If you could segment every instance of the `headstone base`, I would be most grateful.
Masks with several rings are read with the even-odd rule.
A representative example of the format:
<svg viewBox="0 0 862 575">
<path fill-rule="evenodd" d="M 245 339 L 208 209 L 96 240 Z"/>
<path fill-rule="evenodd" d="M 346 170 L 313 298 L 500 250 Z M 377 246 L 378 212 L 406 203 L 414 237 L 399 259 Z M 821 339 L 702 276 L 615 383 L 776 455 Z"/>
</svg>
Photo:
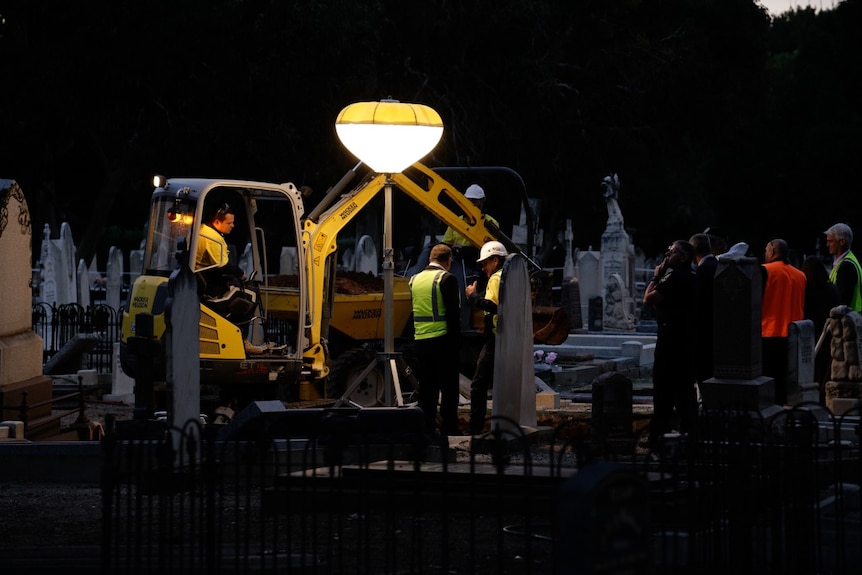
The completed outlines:
<svg viewBox="0 0 862 575">
<path fill-rule="evenodd" d="M 827 381 L 825 384 L 825 403 L 830 412 L 836 413 L 836 400 L 850 399 L 858 401 L 862 398 L 862 382 L 856 381 Z M 843 405 L 847 403 L 838 401 L 842 404 L 842 409 L 846 409 Z"/>
<path fill-rule="evenodd" d="M 818 403 L 820 400 L 819 386 L 817 382 L 811 382 L 811 383 L 792 385 L 787 389 L 787 401 L 788 405 L 793 406 L 802 403 L 807 403 L 811 402 Z"/>
<path fill-rule="evenodd" d="M 25 331 L 0 337 L 0 388 L 43 375 L 43 340 L 28 327 Z"/>
<path fill-rule="evenodd" d="M 704 409 L 719 409 L 754 411 L 762 412 L 771 410 L 772 406 L 776 408 L 775 413 L 782 408 L 775 404 L 774 377 L 761 376 L 753 379 L 733 379 L 711 378 L 699 384 Z"/>
<path fill-rule="evenodd" d="M 39 419 L 48 418 L 52 415 L 52 406 L 50 402 L 52 398 L 52 379 L 42 375 L 27 380 L 2 386 L 0 390 L 0 420 L 21 420 L 21 406 L 23 391 L 27 393 L 27 404 L 31 405 L 39 403 L 45 403 L 39 407 L 29 408 L 26 413 L 28 425 L 27 433 L 28 438 L 45 437 L 58 433 L 60 428 L 59 419 L 52 422 L 39 423 Z"/>
</svg>

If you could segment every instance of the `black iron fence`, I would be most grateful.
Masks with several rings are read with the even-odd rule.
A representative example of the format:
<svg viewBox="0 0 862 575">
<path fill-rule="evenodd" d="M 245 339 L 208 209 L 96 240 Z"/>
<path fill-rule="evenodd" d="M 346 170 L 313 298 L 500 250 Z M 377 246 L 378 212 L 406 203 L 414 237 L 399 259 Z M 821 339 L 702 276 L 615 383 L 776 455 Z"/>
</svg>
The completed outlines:
<svg viewBox="0 0 862 575">
<path fill-rule="evenodd" d="M 79 365 L 68 372 L 75 372 L 79 369 L 94 369 L 103 374 L 111 374 L 115 368 L 114 345 L 120 342 L 122 333 L 122 318 L 123 308 L 116 309 L 109 305 L 102 303 L 91 304 L 86 307 L 76 304 L 57 305 L 43 302 L 34 305 L 32 309 L 32 330 L 43 339 L 43 364 L 58 359 L 58 355 L 67 350 L 71 361 L 81 360 Z M 290 341 L 291 333 L 291 325 L 289 321 L 269 317 L 262 323 L 266 341 Z"/>
<path fill-rule="evenodd" d="M 114 343 L 120 342 L 122 309 L 117 309 L 105 304 L 92 304 L 86 307 L 76 304 L 51 304 L 42 302 L 34 305 L 32 309 L 32 329 L 43 341 L 43 364 L 51 361 L 62 350 L 86 337 L 80 349 L 70 352 L 76 358 L 81 358 L 81 364 L 77 369 L 94 369 L 101 373 L 112 373 L 114 365 L 113 352 Z"/>
<path fill-rule="evenodd" d="M 489 573 L 725 573 L 730 572 L 855 574 L 862 556 L 859 489 L 862 482 L 858 412 L 835 418 L 818 406 L 804 406 L 764 419 L 756 413 L 703 413 L 697 430 L 687 437 L 665 436 L 657 453 L 641 449 L 635 436 L 605 433 L 590 420 L 573 421 L 557 429 L 526 432 L 502 418 L 491 423 L 498 431 L 450 450 L 448 442 L 425 435 L 416 408 L 368 408 L 360 410 L 292 410 L 239 420 L 217 430 L 191 423 L 183 429 L 136 429 L 133 424 L 110 432 L 104 441 L 103 572 Z"/>
</svg>

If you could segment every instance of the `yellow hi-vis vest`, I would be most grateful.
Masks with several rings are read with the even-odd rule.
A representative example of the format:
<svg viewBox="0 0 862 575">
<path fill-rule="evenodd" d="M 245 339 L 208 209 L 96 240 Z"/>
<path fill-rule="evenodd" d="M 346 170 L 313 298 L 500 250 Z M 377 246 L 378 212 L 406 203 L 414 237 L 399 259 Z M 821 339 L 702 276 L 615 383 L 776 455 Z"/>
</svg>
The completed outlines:
<svg viewBox="0 0 862 575">
<path fill-rule="evenodd" d="M 411 291 L 414 327 L 414 339 L 418 340 L 438 337 L 447 334 L 446 313 L 445 306 L 438 286 L 448 272 L 441 269 L 426 269 L 413 276 L 409 283 Z"/>
<path fill-rule="evenodd" d="M 844 258 L 834 264 L 830 273 L 829 278 L 830 282 L 834 284 L 837 280 L 838 268 L 845 260 L 850 262 L 855 266 L 857 274 L 857 280 L 849 306 L 852 310 L 858 312 L 862 311 L 862 291 L 860 291 L 860 282 L 862 282 L 862 267 L 854 254 L 848 251 Z"/>
<path fill-rule="evenodd" d="M 226 241 L 222 235 L 216 230 L 208 225 L 202 225 L 200 229 L 197 249 L 195 270 L 206 267 L 213 266 L 222 267 L 228 264 L 229 260 L 229 253 Z"/>
</svg>

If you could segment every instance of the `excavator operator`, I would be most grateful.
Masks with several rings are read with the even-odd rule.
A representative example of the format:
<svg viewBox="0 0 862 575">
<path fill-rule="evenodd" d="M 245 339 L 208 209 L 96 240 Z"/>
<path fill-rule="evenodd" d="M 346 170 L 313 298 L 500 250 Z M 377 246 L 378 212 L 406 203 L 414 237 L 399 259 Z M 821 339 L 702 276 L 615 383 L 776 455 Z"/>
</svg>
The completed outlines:
<svg viewBox="0 0 862 575">
<path fill-rule="evenodd" d="M 196 252 L 195 269 L 203 281 L 203 295 L 212 298 L 218 298 L 227 292 L 234 278 L 241 280 L 245 277 L 244 273 L 237 265 L 230 261 L 230 255 L 225 236 L 231 233 L 235 224 L 235 214 L 225 202 L 200 228 L 198 243 Z"/>
</svg>

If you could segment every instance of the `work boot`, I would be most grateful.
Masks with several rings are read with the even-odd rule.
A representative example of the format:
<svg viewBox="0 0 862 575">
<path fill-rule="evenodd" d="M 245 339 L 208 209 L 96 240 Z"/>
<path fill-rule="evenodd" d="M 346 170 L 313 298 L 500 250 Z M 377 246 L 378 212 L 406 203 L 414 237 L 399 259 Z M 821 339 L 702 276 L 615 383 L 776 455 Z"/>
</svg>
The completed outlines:
<svg viewBox="0 0 862 575">
<path fill-rule="evenodd" d="M 264 353 L 268 349 L 267 345 L 258 346 L 253 344 L 248 340 L 245 340 L 245 351 L 247 355 L 259 355 Z"/>
</svg>

